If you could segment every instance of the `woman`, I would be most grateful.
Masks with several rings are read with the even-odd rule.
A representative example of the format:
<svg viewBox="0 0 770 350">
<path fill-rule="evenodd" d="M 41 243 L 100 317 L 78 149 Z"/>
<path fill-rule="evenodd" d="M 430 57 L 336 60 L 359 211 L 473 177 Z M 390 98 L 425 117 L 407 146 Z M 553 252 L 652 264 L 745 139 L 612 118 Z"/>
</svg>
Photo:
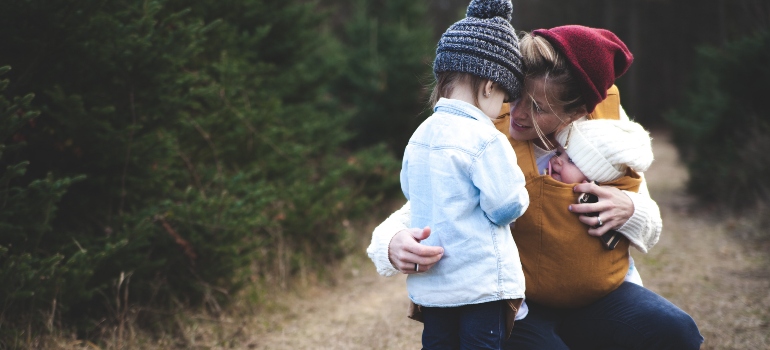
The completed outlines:
<svg viewBox="0 0 770 350">
<path fill-rule="evenodd" d="M 520 46 L 528 71 L 525 83 L 525 95 L 510 105 L 510 115 L 497 120 L 498 130 L 508 133 L 522 169 L 529 165 L 523 160 L 534 159 L 540 171 L 552 154 L 554 133 L 574 121 L 590 113 L 589 118 L 628 119 L 620 106 L 614 80 L 625 72 L 633 59 L 625 45 L 609 31 L 578 26 L 566 26 L 545 30 L 538 30 L 523 37 Z M 576 308 L 555 308 L 527 301 L 517 316 L 516 324 L 506 347 L 518 349 L 588 349 L 615 348 L 698 349 L 703 339 L 691 317 L 676 306 L 638 284 L 638 275 L 631 264 L 627 279 L 615 290 L 592 304 Z M 579 215 L 579 220 L 590 227 L 588 235 L 599 237 L 611 229 L 623 234 L 636 249 L 645 252 L 657 242 L 662 227 L 659 210 L 642 183 L 639 193 L 621 191 L 611 187 L 601 187 L 594 184 L 578 184 L 573 191 L 594 193 L 600 200 L 595 204 L 573 204 L 568 209 L 577 214 L 599 212 L 598 216 Z M 379 273 L 386 276 L 400 272 L 409 274 L 429 271 L 442 257 L 443 248 L 420 245 L 419 241 L 430 236 L 430 229 L 410 229 L 410 208 L 408 203 L 378 227 L 373 234 L 371 245 L 367 250 Z M 525 270 L 530 262 L 538 260 L 536 254 L 550 254 L 550 249 L 535 249 L 515 236 Z M 543 200 L 530 192 L 531 205 L 525 216 Z M 541 233 L 558 235 L 557 229 Z M 559 256 L 547 256 L 555 260 Z"/>
</svg>

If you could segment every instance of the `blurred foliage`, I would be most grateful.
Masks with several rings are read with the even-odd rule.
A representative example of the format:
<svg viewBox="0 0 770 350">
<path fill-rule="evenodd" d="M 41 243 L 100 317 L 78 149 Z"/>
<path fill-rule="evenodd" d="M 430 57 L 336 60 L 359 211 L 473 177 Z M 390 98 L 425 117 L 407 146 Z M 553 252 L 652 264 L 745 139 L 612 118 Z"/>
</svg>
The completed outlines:
<svg viewBox="0 0 770 350">
<path fill-rule="evenodd" d="M 427 89 L 432 80 L 432 65 L 436 43 L 433 39 L 431 21 L 426 21 L 428 6 L 427 2 L 406 0 L 343 0 L 334 2 L 344 10 L 344 19 L 333 28 L 348 51 L 342 74 L 335 84 L 335 94 L 345 101 L 345 105 L 354 115 L 351 121 L 352 127 L 358 134 L 351 141 L 355 147 L 367 146 L 383 141 L 400 157 L 414 129 L 426 118 L 430 111 L 427 102 L 429 93 Z"/>
<path fill-rule="evenodd" d="M 16 346 L 22 331 L 44 332 L 56 327 L 70 328 L 86 339 L 131 317 L 149 326 L 179 306 L 204 306 L 215 314 L 243 284 L 261 280 L 284 281 L 304 269 L 319 270 L 355 248 L 347 237 L 342 223 L 363 214 L 387 195 L 398 193 L 398 162 L 382 141 L 395 148 L 419 121 L 422 106 L 420 78 L 431 71 L 427 62 L 433 42 L 421 26 L 426 7 L 407 1 L 351 1 L 356 15 L 342 26 L 334 23 L 335 7 L 300 0 L 219 2 L 73 0 L 64 2 L 33 0 L 3 4 L 0 19 L 3 51 L 0 60 L 6 78 L 0 98 L 0 142 L 5 144 L 0 162 L 0 331 L 0 348 Z M 371 130 L 365 120 L 378 120 Z"/>
<path fill-rule="evenodd" d="M 705 46 L 698 49 L 698 60 L 687 97 L 679 107 L 667 114 L 666 118 L 672 127 L 674 140 L 690 172 L 689 190 L 707 204 L 713 204 L 722 209 L 745 209 L 767 201 L 770 196 L 770 186 L 762 179 L 770 170 L 770 114 L 766 109 L 767 83 L 770 79 L 770 30 L 753 36 L 734 41 L 720 47 Z"/>
</svg>

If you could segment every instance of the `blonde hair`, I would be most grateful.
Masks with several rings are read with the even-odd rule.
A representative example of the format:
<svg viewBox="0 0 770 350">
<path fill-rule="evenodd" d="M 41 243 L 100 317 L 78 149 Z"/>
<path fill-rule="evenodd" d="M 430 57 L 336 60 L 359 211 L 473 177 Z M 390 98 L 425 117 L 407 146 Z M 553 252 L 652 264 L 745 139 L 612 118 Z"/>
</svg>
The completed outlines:
<svg viewBox="0 0 770 350">
<path fill-rule="evenodd" d="M 568 113 L 573 112 L 586 104 L 581 92 L 578 81 L 574 78 L 565 58 L 543 37 L 533 35 L 525 32 L 520 40 L 519 46 L 526 69 L 526 80 L 542 79 L 548 106 L 563 123 L 565 121 L 555 112 L 562 109 Z M 551 144 L 535 121 L 534 127 L 541 141 L 546 145 Z M 548 100 L 548 96 L 553 97 L 553 102 Z"/>
</svg>

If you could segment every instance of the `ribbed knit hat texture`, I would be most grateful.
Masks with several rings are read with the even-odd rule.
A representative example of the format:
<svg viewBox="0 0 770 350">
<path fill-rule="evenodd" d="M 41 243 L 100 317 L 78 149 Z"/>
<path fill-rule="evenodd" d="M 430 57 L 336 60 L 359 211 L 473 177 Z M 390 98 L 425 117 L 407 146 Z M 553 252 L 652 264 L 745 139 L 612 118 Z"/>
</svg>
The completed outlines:
<svg viewBox="0 0 770 350">
<path fill-rule="evenodd" d="M 592 112 L 597 104 L 604 100 L 607 96 L 607 90 L 613 85 L 615 80 L 624 74 L 633 62 L 633 56 L 625 44 L 613 33 L 607 30 L 587 27 L 578 25 L 568 25 L 547 29 L 539 29 L 532 32 L 534 35 L 543 37 L 561 53 L 565 56 L 574 76 L 579 82 L 588 112 Z"/>
<path fill-rule="evenodd" d="M 523 65 L 518 43 L 518 39 L 510 22 L 512 14 L 512 4 L 510 0 L 473 0 L 467 10 L 466 17 L 450 26 L 442 36 L 437 46 L 436 55 L 433 67 L 435 76 L 442 72 L 459 72 L 472 74 L 498 83 L 513 98 L 519 97 L 523 81 Z"/>
<path fill-rule="evenodd" d="M 566 149 L 566 153 L 587 178 L 601 183 L 615 180 L 623 176 L 628 168 L 641 172 L 647 171 L 653 160 L 650 135 L 640 124 L 631 121 L 609 120 L 602 119 L 592 120 L 580 119 L 557 133 L 556 140 Z"/>
</svg>

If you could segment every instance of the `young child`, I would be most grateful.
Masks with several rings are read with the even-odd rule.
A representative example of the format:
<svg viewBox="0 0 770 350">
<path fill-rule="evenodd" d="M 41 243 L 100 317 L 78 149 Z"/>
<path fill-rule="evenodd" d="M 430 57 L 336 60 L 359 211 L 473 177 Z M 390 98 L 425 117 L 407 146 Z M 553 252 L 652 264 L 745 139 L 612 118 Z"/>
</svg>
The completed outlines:
<svg viewBox="0 0 770 350">
<path fill-rule="evenodd" d="M 518 97 L 523 79 L 521 57 L 518 48 L 518 40 L 510 23 L 512 8 L 511 0 L 473 0 L 469 6 L 466 18 L 452 25 L 443 35 L 438 44 L 434 70 L 437 82 L 432 95 L 435 113 L 419 126 L 412 136 L 405 151 L 401 173 L 401 185 L 404 194 L 411 203 L 411 223 L 417 227 L 430 227 L 433 233 L 421 244 L 444 247 L 443 258 L 427 272 L 408 275 L 407 284 L 409 297 L 417 307 L 424 325 L 423 349 L 470 347 L 499 348 L 510 333 L 516 311 L 524 295 L 525 282 L 517 250 L 508 225 L 524 213 L 529 203 L 524 177 L 506 136 L 496 129 L 491 119 L 496 118 L 505 100 Z M 419 272 L 419 265 L 415 264 L 415 271 Z"/>
</svg>

